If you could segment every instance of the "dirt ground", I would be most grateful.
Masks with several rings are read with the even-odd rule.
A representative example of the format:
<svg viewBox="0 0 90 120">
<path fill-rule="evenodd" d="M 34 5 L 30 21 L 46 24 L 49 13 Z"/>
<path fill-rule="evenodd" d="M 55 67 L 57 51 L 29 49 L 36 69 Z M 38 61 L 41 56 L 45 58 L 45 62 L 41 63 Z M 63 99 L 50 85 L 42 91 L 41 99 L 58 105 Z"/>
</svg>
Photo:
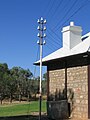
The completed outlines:
<svg viewBox="0 0 90 120">
<path fill-rule="evenodd" d="M 31 115 L 27 116 L 17 116 L 13 117 L 15 116 L 11 117 L 0 117 L 0 120 L 39 120 L 39 116 L 35 115 Z M 41 118 L 41 120 L 49 120 L 46 115 L 42 115 Z"/>
</svg>

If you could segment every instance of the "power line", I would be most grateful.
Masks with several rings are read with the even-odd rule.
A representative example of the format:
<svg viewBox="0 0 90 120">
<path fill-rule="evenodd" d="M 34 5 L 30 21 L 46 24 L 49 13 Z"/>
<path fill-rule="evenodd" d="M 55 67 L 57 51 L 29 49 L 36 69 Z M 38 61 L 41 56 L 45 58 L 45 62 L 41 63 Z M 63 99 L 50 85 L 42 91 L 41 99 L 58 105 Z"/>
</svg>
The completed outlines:
<svg viewBox="0 0 90 120">
<path fill-rule="evenodd" d="M 57 50 L 57 48 L 53 49 L 52 47 L 47 44 L 44 48 L 46 51 L 47 49 L 47 53 L 44 55 L 46 56 L 52 53 Z"/>
<path fill-rule="evenodd" d="M 48 35 L 47 38 L 50 38 L 52 41 L 51 42 L 58 46 L 62 45 L 60 43 L 60 41 L 58 44 L 57 40 L 57 38 L 55 42 L 54 38 L 51 38 L 53 37 Z"/>
<path fill-rule="evenodd" d="M 50 30 L 58 38 L 57 41 L 53 40 L 56 44 L 58 44 L 58 42 L 60 42 L 60 40 L 61 39 L 60 36 L 59 37 L 57 33 L 54 32 L 52 29 L 49 28 L 49 30 L 47 30 L 50 36 L 53 38 L 53 35 L 52 34 L 51 35 L 49 31 Z M 63 2 L 63 0 L 59 2 L 59 4 L 58 4 L 57 8 L 55 10 L 57 10 Z M 56 13 L 56 11 L 54 11 L 53 15 L 54 15 L 54 13 Z M 76 1 L 74 2 L 74 5 Z M 58 42 L 57 41 L 58 41 Z M 60 44 L 60 43 L 59 43 Z"/>
<path fill-rule="evenodd" d="M 67 19 L 62 25 L 62 26 L 72 17 L 82 8 L 86 5 L 85 4 L 81 6 L 80 5 L 79 9 L 76 10 L 74 14 L 70 16 L 71 17 Z M 58 37 L 60 41 L 60 37 L 51 29 L 50 29 L 55 35 L 56 37 L 57 35 L 57 39 Z M 73 4 L 73 6 L 75 2 L 77 2 L 76 0 Z M 61 26 L 57 27 L 60 28 L 60 27 Z M 71 8 L 72 8 L 72 7 L 71 6 Z M 67 45 L 67 44 L 66 43 L 66 45 Z"/>
<path fill-rule="evenodd" d="M 62 20 L 63 22 L 64 18 L 66 18 L 66 17 L 74 7 L 77 3 L 78 1 L 79 0 L 75 0 L 71 7 L 70 7 L 66 13 L 56 25 L 53 29 L 56 29 L 57 27 L 61 22 Z"/>
<path fill-rule="evenodd" d="M 60 44 L 60 39 L 61 39 L 60 36 L 58 36 L 58 34 L 56 33 L 52 29 L 49 30 L 52 32 L 53 34 L 50 34 L 50 32 L 47 30 L 49 34 L 51 37 L 57 39 L 57 41 L 53 40 L 53 42 L 54 42 L 59 45 Z M 56 3 L 55 0 L 52 1 L 51 7 L 49 8 L 48 13 L 47 13 L 48 15 L 47 16 L 49 15 L 50 12 L 50 13 L 54 5 L 54 3 Z M 55 9 L 54 13 L 56 13 L 57 10 L 63 2 L 63 0 L 59 2 L 58 6 L 56 7 L 56 9 Z M 50 5 L 51 2 L 51 0 L 50 1 L 48 6 Z M 53 37 L 53 34 L 54 34 L 54 37 Z M 57 38 L 55 38 L 56 36 Z M 54 45 L 56 47 L 56 45 Z M 57 42 L 57 41 L 59 41 Z M 51 44 L 52 44 L 52 43 Z"/>
<path fill-rule="evenodd" d="M 49 29 L 60 41 L 60 36 L 50 28 Z"/>
<path fill-rule="evenodd" d="M 49 48 L 52 52 L 54 49 L 47 44 L 46 47 Z"/>
<path fill-rule="evenodd" d="M 58 29 L 57 27 L 56 31 L 62 27 L 60 26 L 62 26 L 68 21 L 76 14 L 84 7 L 86 7 L 84 6 L 88 4 L 86 3 L 85 5 L 85 3 L 77 9 L 66 21 L 61 24 L 63 25 L 58 26 Z"/>
<path fill-rule="evenodd" d="M 51 6 L 46 14 L 46 16 L 48 16 L 52 10 L 53 6 L 55 2 L 55 0 L 53 0 Z M 51 0 L 50 1 L 51 3 Z"/>
<path fill-rule="evenodd" d="M 58 39 L 54 37 L 56 36 L 52 37 L 54 36 L 48 31 L 50 30 L 47 30 L 49 34 L 47 35 L 49 36 L 53 39 L 53 43 L 54 42 L 59 45 L 60 45 L 60 39 Z M 56 39 L 57 41 L 54 40 Z"/>
<path fill-rule="evenodd" d="M 61 38 L 51 29 L 50 29 L 56 36 L 58 38 L 57 41 L 60 42 L 60 39 L 62 43 L 62 38 Z M 53 35 L 51 33 L 50 35 L 53 37 Z M 67 43 L 64 44 L 69 45 Z M 47 31 L 49 32 L 48 29 Z M 62 45 L 62 44 L 61 43 L 61 45 Z"/>
<path fill-rule="evenodd" d="M 45 8 L 42 13 L 41 15 L 45 16 L 45 10 L 47 14 L 47 11 L 51 2 L 51 0 L 49 0 L 47 3 L 47 10 L 45 5 Z"/>
<path fill-rule="evenodd" d="M 52 42 L 50 41 L 53 47 L 57 47 L 55 44 L 60 44 L 58 43 L 60 41 L 60 36 L 58 36 L 58 34 L 56 32 L 54 32 L 54 30 L 50 29 L 50 30 L 53 34 L 49 34 L 49 37 L 52 37 L 52 39 L 53 39 Z M 65 22 L 63 22 L 62 26 L 81 9 L 85 6 L 85 2 L 84 5 L 80 6 Z M 73 6 L 75 6 L 77 2 L 77 0 L 75 0 L 71 7 L 69 9 L 66 13 L 65 16 L 60 20 L 61 23 L 62 19 L 63 19 L 70 13 L 69 11 L 73 9 Z M 48 13 L 48 16 L 50 13 L 54 5 L 54 1 L 52 3 L 51 7 L 50 8 Z M 54 37 L 56 36 L 57 37 L 57 41 L 55 41 Z M 61 25 L 59 27 L 57 26 L 58 28 L 56 30 L 58 30 L 60 28 Z M 51 0 L 49 1 L 49 6 L 51 2 Z M 47 29 L 48 33 L 50 33 Z M 52 43 L 53 41 L 55 44 Z M 56 11 L 53 12 L 56 13 Z M 53 35 L 55 35 L 53 38 Z M 57 10 L 58 8 L 55 9 Z M 49 47 L 50 49 L 52 48 Z M 60 5 L 60 2 L 59 2 Z M 59 7 L 59 4 L 58 7 Z M 57 42 L 57 41 L 59 41 Z M 48 45 L 49 46 L 49 45 Z"/>
<path fill-rule="evenodd" d="M 58 17 L 59 17 L 60 14 L 62 13 L 61 11 L 62 11 L 62 8 L 65 11 L 65 9 L 67 9 L 67 5 L 68 5 L 68 0 L 64 2 L 64 0 L 62 0 L 62 1 L 59 7 L 59 11 L 56 11 L 56 13 L 55 14 L 58 13 L 57 16 L 55 17 L 55 15 L 53 14 L 52 18 L 54 16 L 56 21 L 57 20 L 58 21 L 59 18 Z M 53 18 L 50 22 L 50 25 L 52 20 L 54 20 Z M 65 3 L 64 5 L 63 3 Z M 54 25 L 56 24 L 54 23 Z M 62 6 L 60 7 L 60 6 Z M 70 1 L 70 0 L 69 0 Z M 63 8 L 64 8 L 64 9 Z M 58 12 L 59 12 L 59 13 Z M 58 18 L 58 19 L 57 19 Z"/>
<path fill-rule="evenodd" d="M 62 38 L 55 38 L 55 36 L 53 37 L 53 34 L 50 34 L 49 30 L 47 30 L 50 36 L 49 37 L 51 37 L 51 39 L 53 39 L 53 41 L 52 42 L 54 42 L 55 44 L 54 45 L 56 47 L 55 43 L 56 44 L 59 45 L 60 48 L 62 46 Z M 57 37 L 60 37 L 54 31 L 52 31 Z M 58 41 L 55 41 L 55 39 Z M 60 42 L 61 42 L 61 45 Z M 48 36 L 47 37 L 48 38 Z M 54 39 L 55 38 L 55 39 Z M 51 44 L 52 44 L 52 43 Z M 66 44 L 67 45 L 67 44 Z M 57 47 L 58 47 L 58 46 Z"/>
<path fill-rule="evenodd" d="M 59 3 L 53 13 L 53 16 L 50 17 L 52 18 L 48 20 L 51 20 L 50 23 L 52 20 L 52 19 L 55 15 L 58 9 L 59 7 L 60 9 L 61 4 L 62 6 L 63 0 L 62 0 L 60 1 L 59 2 Z"/>
<path fill-rule="evenodd" d="M 55 49 L 57 48 L 57 44 L 56 46 L 52 41 L 51 42 L 49 38 L 48 40 L 51 45 L 50 46 Z M 47 36 L 47 38 L 48 38 L 48 37 Z"/>
</svg>

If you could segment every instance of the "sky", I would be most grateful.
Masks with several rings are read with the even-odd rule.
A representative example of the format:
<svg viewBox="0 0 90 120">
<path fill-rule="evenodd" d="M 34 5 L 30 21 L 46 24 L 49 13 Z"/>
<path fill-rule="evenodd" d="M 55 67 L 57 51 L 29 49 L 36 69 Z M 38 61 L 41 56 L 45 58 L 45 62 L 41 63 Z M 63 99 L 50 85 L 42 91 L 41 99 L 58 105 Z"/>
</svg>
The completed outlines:
<svg viewBox="0 0 90 120">
<path fill-rule="evenodd" d="M 37 20 L 41 18 L 42 17 L 48 21 L 45 25 L 47 28 L 46 32 L 47 36 L 45 39 L 47 44 L 43 46 L 43 57 L 49 54 L 62 47 L 62 35 L 61 31 L 63 27 L 69 25 L 70 21 L 73 21 L 77 26 L 81 26 L 83 30 L 82 35 L 87 34 L 90 30 L 90 0 L 0 0 L 0 63 L 7 63 L 10 69 L 15 66 L 19 66 L 25 69 L 30 69 L 30 70 L 35 76 L 39 76 L 39 67 L 35 67 L 33 64 L 35 61 L 39 59 L 39 46 L 37 43 L 38 39 L 37 34 L 38 32 L 37 27 L 38 25 Z M 43 73 L 47 72 L 46 71 L 46 67 L 43 67 Z"/>
</svg>

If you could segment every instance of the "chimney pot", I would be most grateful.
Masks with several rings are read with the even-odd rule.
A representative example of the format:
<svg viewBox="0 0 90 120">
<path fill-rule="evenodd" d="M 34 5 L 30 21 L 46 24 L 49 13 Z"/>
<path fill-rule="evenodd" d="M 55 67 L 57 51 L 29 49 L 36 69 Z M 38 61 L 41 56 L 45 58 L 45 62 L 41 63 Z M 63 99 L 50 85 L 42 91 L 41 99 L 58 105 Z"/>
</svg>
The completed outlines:
<svg viewBox="0 0 90 120">
<path fill-rule="evenodd" d="M 74 22 L 70 22 L 70 26 L 74 26 Z"/>
</svg>

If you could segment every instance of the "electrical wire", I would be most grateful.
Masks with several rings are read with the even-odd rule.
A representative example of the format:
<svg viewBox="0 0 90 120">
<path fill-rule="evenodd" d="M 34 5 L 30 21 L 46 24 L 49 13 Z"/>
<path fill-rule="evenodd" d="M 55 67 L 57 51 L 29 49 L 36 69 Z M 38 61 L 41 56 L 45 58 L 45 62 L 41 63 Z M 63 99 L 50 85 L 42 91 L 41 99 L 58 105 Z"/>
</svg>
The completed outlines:
<svg viewBox="0 0 90 120">
<path fill-rule="evenodd" d="M 51 33 L 47 30 L 49 34 L 50 37 L 51 36 L 53 40 L 54 37 L 53 36 L 54 33 L 54 35 L 58 38 L 54 38 L 57 39 L 57 41 L 54 40 L 51 41 L 58 45 L 60 44 L 60 36 L 59 36 L 52 30 L 49 31 L 53 32 L 53 34 L 52 34 L 50 34 Z M 47 9 L 50 5 L 52 6 L 48 9 L 48 13 L 46 13 L 46 15 L 50 17 L 49 14 L 51 13 L 52 9 L 54 6 L 56 2 L 55 0 L 52 1 L 50 0 L 48 3 Z M 61 3 L 63 3 L 63 0 L 61 0 L 55 10 L 54 13 L 56 13 L 56 11 L 60 6 Z M 56 46 L 52 43 L 50 43 L 54 45 L 52 46 L 55 46 L 56 49 Z M 45 12 L 43 13 L 45 14 Z"/>
<path fill-rule="evenodd" d="M 47 44 L 46 46 L 49 50 L 53 51 L 52 47 L 51 47 Z"/>
<path fill-rule="evenodd" d="M 54 32 L 52 33 L 56 35 L 54 36 L 58 37 L 56 38 L 58 42 L 60 42 L 60 39 L 62 43 L 62 39 L 51 29 L 50 28 L 51 32 Z M 49 35 L 52 36 L 53 39 L 53 35 L 51 34 Z M 69 44 L 65 43 L 66 46 Z M 48 30 L 47 30 L 48 32 L 50 31 Z M 58 38 L 59 39 L 57 39 L 57 38 Z M 51 42 L 51 44 L 52 44 L 52 43 Z M 62 45 L 63 44 L 61 44 L 61 45 Z M 56 47 L 56 46 L 55 45 L 55 47 Z"/>
<path fill-rule="evenodd" d="M 49 45 L 54 49 L 58 48 L 57 44 L 56 46 L 52 41 L 49 40 L 51 39 L 48 39 L 49 44 L 47 45 Z M 48 37 L 47 36 L 47 38 L 48 38 Z"/>
<path fill-rule="evenodd" d="M 59 35 L 55 32 L 53 32 L 55 31 L 49 28 L 51 30 L 47 30 L 49 34 L 48 37 L 52 37 L 52 43 L 49 38 L 48 40 L 49 42 L 53 47 L 54 50 L 56 48 L 57 48 L 56 44 L 59 45 L 60 43 L 60 36 L 57 36 Z M 75 0 L 72 5 L 68 10 L 65 15 L 60 21 L 59 24 L 70 12 L 68 11 L 71 11 L 75 5 L 76 5 L 78 1 L 76 0 Z M 79 9 L 78 9 L 65 21 L 62 25 L 62 26 L 72 17 L 82 8 L 86 5 L 82 5 L 84 6 L 80 6 Z M 50 8 L 47 16 L 51 13 L 50 12 L 52 9 L 54 5 L 54 1 L 53 1 Z M 60 3 L 59 1 L 58 7 L 54 10 L 58 10 Z M 57 41 L 55 41 L 56 38 L 54 40 L 54 37 L 58 37 L 57 38 Z M 57 27 L 59 28 L 55 30 L 57 30 L 61 27 L 59 26 L 60 27 L 56 26 Z M 48 48 L 51 49 L 53 49 L 51 48 L 49 47 L 49 43 L 48 46 Z M 49 2 L 49 6 L 51 2 L 51 0 Z M 56 11 L 53 12 L 56 13 Z M 52 33 L 54 34 L 51 34 Z M 54 35 L 55 36 L 53 36 L 53 35 Z M 53 43 L 54 43 L 54 44 L 53 45 Z"/>
<path fill-rule="evenodd" d="M 54 31 L 50 28 L 48 26 L 48 28 L 47 32 L 49 30 L 56 36 L 58 40 L 60 40 L 60 36 Z"/>
<path fill-rule="evenodd" d="M 55 44 L 58 47 L 59 46 L 60 48 L 61 45 L 60 42 L 58 44 L 57 39 L 54 40 L 52 37 L 53 37 L 48 35 L 48 37 L 47 37 L 48 39 L 51 40 L 52 43 Z M 55 41 L 56 40 L 56 41 Z"/>
<path fill-rule="evenodd" d="M 47 13 L 46 14 L 47 18 L 49 16 L 50 12 L 51 12 L 53 7 L 55 3 L 55 0 L 53 0 L 50 8 L 49 8 Z M 51 3 L 51 0 L 50 1 Z"/>
<path fill-rule="evenodd" d="M 72 5 L 68 10 L 66 13 L 56 25 L 56 27 L 55 25 L 53 29 L 56 29 L 57 27 L 66 17 L 74 7 L 77 3 L 78 1 L 79 0 L 75 0 Z"/>
<path fill-rule="evenodd" d="M 57 40 L 56 42 L 55 40 L 56 44 L 60 44 L 60 39 L 61 39 L 59 35 L 55 32 L 53 32 L 55 31 L 49 28 L 51 27 L 48 27 L 48 30 L 47 30 L 50 36 L 51 36 L 53 37 L 51 38 L 58 37 L 54 39 L 58 39 Z M 63 1 L 63 0 L 59 2 L 58 6 L 57 6 L 53 15 L 56 13 L 58 8 L 62 5 Z M 50 33 L 51 30 L 51 35 Z M 53 16 L 52 15 L 52 17 L 53 17 Z M 50 23 L 51 23 L 51 22 L 50 21 Z M 53 33 L 53 34 L 52 35 L 52 33 Z M 54 37 L 53 36 L 54 34 Z M 53 41 L 54 41 L 54 40 L 53 39 Z"/>
<path fill-rule="evenodd" d="M 46 15 L 48 11 L 48 9 L 52 0 L 49 0 L 47 4 L 47 8 L 46 10 L 46 6 L 41 15 L 46 16 Z"/>
<path fill-rule="evenodd" d="M 68 20 L 69 22 L 69 19 L 75 15 L 79 10 L 83 8 L 86 4 L 84 3 L 83 5 L 78 8 L 80 9 L 77 9 L 66 21 L 60 26 L 63 26 Z M 51 33 L 52 31 L 54 35 L 55 33 L 55 36 L 58 36 L 56 37 L 60 39 L 60 37 L 51 29 L 50 29 Z M 56 31 L 61 27 L 59 26 L 57 30 L 56 28 Z M 72 4 L 74 5 L 75 2 L 77 3 L 77 1 L 76 1 Z M 71 8 L 72 10 L 72 7 Z M 67 45 L 67 44 L 66 43 L 66 45 Z"/>
<path fill-rule="evenodd" d="M 51 32 L 54 34 L 50 34 L 49 30 L 47 30 L 49 34 L 49 37 L 52 36 L 53 39 L 53 35 L 55 35 L 59 39 L 56 41 L 54 40 L 52 42 L 55 42 L 57 44 L 57 43 L 60 42 L 60 36 L 58 36 L 58 34 L 56 32 L 54 32 L 54 30 L 50 29 Z M 69 11 L 73 9 L 73 6 L 75 6 L 77 2 L 77 0 L 74 1 L 73 5 L 69 8 L 69 10 L 66 12 L 65 16 L 63 18 L 64 19 L 67 16 L 67 14 L 69 14 Z M 80 8 L 76 10 L 75 13 L 72 14 L 62 25 L 62 26 L 82 8 L 82 6 Z M 50 13 L 51 10 L 51 11 L 54 5 L 54 1 L 52 2 L 52 4 L 49 10 L 48 14 Z M 56 30 L 58 30 L 60 28 L 60 26 L 59 27 L 57 26 L 58 28 Z M 51 0 L 50 0 L 49 5 L 50 5 L 51 2 Z M 53 46 L 57 47 L 54 44 Z M 60 2 L 59 2 L 60 5 Z M 58 9 L 58 8 L 55 8 Z M 60 21 L 61 22 L 62 20 Z M 58 6 L 59 7 L 59 5 Z M 53 44 L 51 43 L 51 44 Z M 56 13 L 56 12 L 55 12 Z M 56 38 L 55 38 L 56 39 Z M 58 41 L 58 42 L 57 42 Z"/>
<path fill-rule="evenodd" d="M 60 28 L 66 23 L 75 15 L 84 7 L 86 7 L 84 6 L 88 4 L 85 2 L 84 1 L 83 5 L 82 5 L 70 16 L 66 21 L 61 24 L 63 25 L 58 26 L 58 29 L 57 27 L 56 31 Z"/>
<path fill-rule="evenodd" d="M 67 10 L 67 8 L 69 4 L 68 3 L 71 1 L 69 0 L 69 2 L 68 2 L 68 0 L 64 2 L 64 0 L 62 0 L 62 2 L 61 5 L 59 6 L 59 9 L 56 12 L 55 14 L 57 14 L 57 16 L 56 15 L 52 14 L 52 17 L 53 19 L 51 19 L 51 21 L 49 22 L 51 25 L 52 21 L 56 20 L 55 21 L 57 20 L 58 21 L 60 20 L 59 14 L 60 15 L 61 12 L 62 11 L 62 8 L 64 11 Z M 55 22 L 54 22 L 54 25 L 51 26 L 55 26 Z M 55 18 L 53 18 L 53 15 Z M 50 26 L 51 28 L 53 28 Z M 62 6 L 60 7 L 60 6 Z M 58 12 L 60 12 L 58 13 Z M 64 8 L 64 9 L 63 8 Z M 56 17 L 55 16 L 56 16 Z M 51 17 L 50 17 L 51 18 Z M 58 19 L 59 19 L 59 20 Z"/>
<path fill-rule="evenodd" d="M 55 44 L 60 45 L 60 39 L 55 38 L 55 36 L 54 36 L 50 33 L 50 31 L 48 30 L 48 33 L 49 33 L 48 35 L 49 37 L 52 38 L 52 42 L 54 42 Z M 56 39 L 56 40 L 55 40 Z M 57 41 L 56 41 L 57 40 Z"/>
<path fill-rule="evenodd" d="M 88 4 L 86 3 L 85 3 L 79 7 L 67 20 L 62 24 L 62 26 L 72 17 L 79 11 L 86 5 Z M 51 28 L 50 30 L 58 37 L 58 36 Z M 60 28 L 60 27 L 61 26 L 57 27 Z M 58 29 L 57 28 L 57 30 L 58 30 Z M 67 45 L 67 44 L 66 43 L 66 45 Z"/>
<path fill-rule="evenodd" d="M 55 8 L 52 16 L 50 16 L 49 20 L 51 24 L 52 19 L 55 15 L 58 9 L 59 9 L 63 2 L 63 0 L 59 1 L 59 2 L 56 8 L 56 10 Z"/>
</svg>

